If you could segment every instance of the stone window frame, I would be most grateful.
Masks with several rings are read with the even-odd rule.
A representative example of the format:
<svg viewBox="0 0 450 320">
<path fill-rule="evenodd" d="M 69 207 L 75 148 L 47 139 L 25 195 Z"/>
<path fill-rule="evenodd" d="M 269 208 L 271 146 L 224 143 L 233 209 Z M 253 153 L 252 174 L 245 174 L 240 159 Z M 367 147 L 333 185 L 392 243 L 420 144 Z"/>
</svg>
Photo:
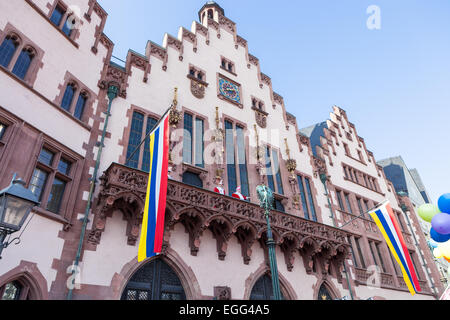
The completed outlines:
<svg viewBox="0 0 450 320">
<path fill-rule="evenodd" d="M 52 3 L 47 3 L 47 8 L 49 9 L 48 13 L 43 12 L 32 0 L 25 0 L 26 4 L 27 3 L 39 14 L 56 30 L 64 37 L 75 47 L 78 49 L 79 47 L 78 43 L 75 40 L 79 38 L 80 32 L 80 28 L 76 29 L 75 28 L 73 33 L 72 31 L 70 38 L 58 27 L 51 22 L 50 19 L 53 13 L 54 9 L 57 5 L 58 3 L 65 7 L 65 8 L 69 8 L 68 7 L 65 3 L 60 0 L 56 0 Z M 83 22 L 79 16 L 79 22 L 82 26 Z M 62 22 L 63 21 L 65 21 L 63 16 Z"/>
<path fill-rule="evenodd" d="M 347 164 L 342 162 L 341 164 L 342 164 L 344 174 L 343 178 L 345 181 L 349 181 L 368 189 L 377 193 L 382 194 L 381 189 L 378 182 L 378 179 L 366 173 Z M 357 176 L 360 176 L 364 179 L 361 183 Z M 352 178 L 354 177 L 355 179 Z"/>
<path fill-rule="evenodd" d="M 158 121 L 161 119 L 161 115 L 151 112 L 146 109 L 133 105 L 132 105 L 127 114 L 128 116 L 128 123 L 124 130 L 123 136 L 120 145 L 124 146 L 122 155 L 120 158 L 119 163 L 124 164 L 127 162 L 127 154 L 133 116 L 134 112 L 140 113 L 144 115 L 144 119 L 141 138 L 143 140 L 146 136 L 146 130 L 147 126 L 148 118 L 152 118 Z M 138 168 L 142 168 L 145 147 L 143 143 L 140 148 L 139 153 Z"/>
<path fill-rule="evenodd" d="M 303 205 L 300 192 L 300 188 L 298 191 L 299 200 L 302 210 L 300 210 L 305 218 L 310 221 L 315 221 L 312 219 L 311 206 L 311 205 L 309 197 L 308 197 L 305 179 L 309 179 L 310 188 L 311 190 L 312 206 L 314 207 L 316 220 L 315 222 L 322 223 L 322 218 L 319 213 L 318 208 L 320 208 L 317 202 L 317 194 L 315 186 L 313 177 L 297 170 L 296 169 L 295 174 L 296 181 L 298 184 L 298 180 L 297 176 L 301 176 L 303 180 L 304 185 L 303 186 L 305 193 L 305 199 L 308 206 L 308 211 L 310 216 L 311 216 L 309 220 L 305 217 L 305 213 L 303 209 Z"/>
<path fill-rule="evenodd" d="M 183 165 L 185 165 L 196 168 L 201 169 L 199 170 L 204 171 L 207 165 L 205 160 L 205 156 L 206 142 L 205 137 L 207 137 L 207 130 L 209 130 L 208 118 L 203 115 L 185 107 L 182 107 L 182 118 L 180 122 L 183 124 L 183 135 L 184 133 L 184 114 L 188 114 L 192 116 L 193 126 L 193 136 L 191 137 L 192 147 L 191 153 L 192 159 L 190 163 L 184 162 L 183 154 L 181 157 Z M 196 161 L 195 157 L 196 153 L 196 136 L 197 138 L 196 129 L 196 120 L 198 119 L 203 121 L 203 167 L 199 166 L 195 163 Z M 184 134 L 181 142 L 184 143 Z M 197 173 L 199 172 L 194 172 Z"/>
<path fill-rule="evenodd" d="M 67 71 L 65 75 L 63 84 L 59 85 L 58 88 L 60 90 L 58 95 L 54 99 L 53 103 L 58 106 L 61 111 L 73 118 L 86 124 L 88 123 L 94 113 L 93 105 L 98 96 L 81 81 L 68 71 Z M 76 90 L 73 97 L 69 111 L 66 110 L 61 107 L 62 102 L 66 89 L 69 84 L 73 84 L 75 86 Z M 76 109 L 76 105 L 79 98 L 80 94 L 85 94 L 87 97 L 85 104 L 83 113 L 81 119 L 75 117 L 74 113 Z"/>
<path fill-rule="evenodd" d="M 206 77 L 206 71 L 192 64 L 189 64 L 188 75 L 186 76 L 192 80 L 194 80 L 204 84 L 207 84 Z M 198 77 L 201 76 L 201 78 Z"/>
<path fill-rule="evenodd" d="M 258 111 L 266 113 L 267 116 L 265 104 L 263 100 L 256 97 L 252 95 L 251 97 L 252 105 L 252 109 Z"/>
<path fill-rule="evenodd" d="M 235 76 L 237 76 L 236 69 L 236 65 L 234 62 L 227 58 L 221 55 L 220 68 L 225 71 Z"/>
<path fill-rule="evenodd" d="M 35 43 L 26 36 L 18 29 L 8 22 L 5 27 L 3 31 L 0 29 L 0 45 L 4 41 L 7 36 L 13 35 L 17 37 L 19 43 L 13 56 L 7 68 L 0 66 L 0 69 L 2 69 L 16 79 L 24 83 L 32 88 L 36 80 L 38 71 L 43 67 L 42 59 L 44 55 L 44 51 Z M 22 79 L 13 74 L 12 71 L 17 62 L 20 54 L 24 50 L 28 50 L 32 51 L 33 57 L 29 67 L 23 80 Z"/>
<path fill-rule="evenodd" d="M 245 146 L 250 146 L 249 136 L 244 133 L 248 132 L 248 126 L 244 123 L 230 116 L 223 114 L 221 121 L 224 134 L 223 144 L 224 166 L 224 175 L 223 179 L 224 185 L 224 190 L 227 191 L 230 196 L 236 191 L 234 190 L 229 190 L 228 179 L 228 172 L 226 164 L 227 147 L 226 144 L 226 131 L 225 122 L 227 121 L 232 123 L 233 127 L 233 142 L 235 150 L 236 179 L 236 185 L 242 187 L 241 178 L 241 174 L 238 165 L 239 161 L 236 161 L 238 156 L 237 133 L 236 126 L 240 126 L 243 130 L 244 134 L 244 141 L 246 161 L 248 182 L 249 188 L 249 195 L 251 198 L 252 192 L 252 187 L 249 173 L 250 173 L 249 167 L 251 169 L 250 156 L 250 148 Z"/>
<path fill-rule="evenodd" d="M 1 162 L 3 153 L 7 146 L 12 135 L 12 131 L 14 130 L 14 126 L 20 122 L 13 118 L 12 118 L 7 114 L 2 112 L 3 109 L 0 106 L 0 123 L 6 126 L 1 136 L 0 137 L 0 164 Z"/>
<path fill-rule="evenodd" d="M 84 164 L 84 158 L 62 145 L 43 135 L 38 144 L 40 148 L 36 148 L 36 153 L 32 155 L 33 159 L 32 164 L 29 169 L 26 180 L 27 182 L 27 188 L 29 188 L 33 175 L 35 169 L 38 168 L 48 173 L 48 177 L 45 184 L 40 205 L 35 207 L 34 211 L 39 214 L 44 216 L 64 223 L 69 224 L 74 214 L 75 203 L 77 195 Z M 63 180 L 66 184 L 63 197 L 61 201 L 59 212 L 55 214 L 47 209 L 48 199 L 55 177 Z M 43 148 L 54 153 L 53 161 L 51 166 L 40 163 L 38 158 Z M 71 163 L 71 167 L 69 175 L 64 175 L 58 171 L 58 167 L 59 161 L 63 158 Z"/>
</svg>

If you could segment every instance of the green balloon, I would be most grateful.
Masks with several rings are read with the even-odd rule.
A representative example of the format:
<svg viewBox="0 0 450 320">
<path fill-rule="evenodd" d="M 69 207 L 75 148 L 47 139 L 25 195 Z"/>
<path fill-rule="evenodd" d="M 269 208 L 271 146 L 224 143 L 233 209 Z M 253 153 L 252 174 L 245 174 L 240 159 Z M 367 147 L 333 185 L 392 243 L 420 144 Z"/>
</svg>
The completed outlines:
<svg viewBox="0 0 450 320">
<path fill-rule="evenodd" d="M 423 204 L 425 205 L 420 206 L 418 210 L 418 214 L 423 220 L 427 222 L 431 222 L 433 218 L 436 214 L 440 213 L 439 207 L 437 205 L 429 204 Z"/>
</svg>

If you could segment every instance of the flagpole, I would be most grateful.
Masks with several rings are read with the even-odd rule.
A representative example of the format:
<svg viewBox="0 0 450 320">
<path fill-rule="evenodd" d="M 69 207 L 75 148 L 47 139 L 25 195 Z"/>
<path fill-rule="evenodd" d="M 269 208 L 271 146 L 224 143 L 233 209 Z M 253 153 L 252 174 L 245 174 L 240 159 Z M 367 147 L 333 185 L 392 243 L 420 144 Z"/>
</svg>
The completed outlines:
<svg viewBox="0 0 450 320">
<path fill-rule="evenodd" d="M 357 216 L 353 218 L 344 224 L 340 227 L 337 229 L 341 229 L 343 228 L 355 220 L 362 217 L 368 213 L 379 207 L 385 203 L 389 201 L 390 200 L 386 200 L 376 206 Z"/>
<path fill-rule="evenodd" d="M 153 129 L 149 132 L 135 149 L 132 153 L 128 158 L 125 163 L 128 163 L 131 158 L 132 160 L 132 158 L 140 148 L 142 145 L 151 134 L 156 130 L 158 126 L 162 121 L 167 114 L 176 106 L 176 99 L 175 99 L 173 104 L 168 108 L 155 125 Z"/>
</svg>

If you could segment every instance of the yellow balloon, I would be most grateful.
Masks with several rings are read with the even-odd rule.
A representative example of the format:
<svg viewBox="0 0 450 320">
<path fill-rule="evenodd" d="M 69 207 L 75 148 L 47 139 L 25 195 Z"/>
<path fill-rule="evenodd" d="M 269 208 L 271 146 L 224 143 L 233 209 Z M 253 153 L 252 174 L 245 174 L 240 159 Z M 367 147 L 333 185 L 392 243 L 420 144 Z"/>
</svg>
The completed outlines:
<svg viewBox="0 0 450 320">
<path fill-rule="evenodd" d="M 440 251 L 445 258 L 450 259 L 450 241 L 448 241 L 440 245 Z"/>
<path fill-rule="evenodd" d="M 441 251 L 440 247 L 439 246 L 433 250 L 433 255 L 434 253 L 435 258 L 439 259 L 443 257 L 444 257 L 444 255 Z"/>
</svg>

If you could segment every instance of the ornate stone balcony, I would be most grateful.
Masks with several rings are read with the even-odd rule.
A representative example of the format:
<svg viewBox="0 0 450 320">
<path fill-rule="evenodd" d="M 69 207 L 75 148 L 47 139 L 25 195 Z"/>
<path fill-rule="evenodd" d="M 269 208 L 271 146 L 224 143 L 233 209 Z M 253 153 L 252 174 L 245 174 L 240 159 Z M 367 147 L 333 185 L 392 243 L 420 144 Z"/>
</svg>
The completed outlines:
<svg viewBox="0 0 450 320">
<path fill-rule="evenodd" d="M 206 190 L 187 185 L 173 180 L 169 180 L 167 195 L 167 205 L 165 223 L 164 247 L 170 246 L 170 237 L 175 224 L 182 223 L 189 235 L 189 243 L 191 254 L 195 256 L 200 249 L 200 242 L 203 232 L 209 228 L 217 242 L 218 259 L 225 260 L 228 241 L 232 235 L 236 236 L 241 248 L 244 263 L 248 265 L 252 254 L 252 246 L 257 240 L 264 249 L 266 242 L 266 232 L 267 228 L 263 209 L 256 204 L 243 201 Z M 319 262 L 321 271 L 326 275 L 331 264 L 335 266 L 334 270 L 341 270 L 342 264 L 349 254 L 349 244 L 345 241 L 349 232 L 326 225 L 304 219 L 293 215 L 272 211 L 270 219 L 275 241 L 284 254 L 288 270 L 292 270 L 296 252 L 301 253 L 307 273 L 311 273 L 313 269 L 313 256 Z M 90 232 L 88 241 L 95 245 L 100 243 L 102 234 L 106 227 L 106 218 L 116 210 L 120 210 L 128 222 L 127 233 L 129 245 L 135 245 L 138 238 L 144 207 L 148 174 L 119 164 L 113 163 L 104 173 L 101 179 L 101 187 L 96 204 L 93 209 L 95 216 L 93 226 Z M 339 281 L 341 272 L 334 272 Z"/>
</svg>

